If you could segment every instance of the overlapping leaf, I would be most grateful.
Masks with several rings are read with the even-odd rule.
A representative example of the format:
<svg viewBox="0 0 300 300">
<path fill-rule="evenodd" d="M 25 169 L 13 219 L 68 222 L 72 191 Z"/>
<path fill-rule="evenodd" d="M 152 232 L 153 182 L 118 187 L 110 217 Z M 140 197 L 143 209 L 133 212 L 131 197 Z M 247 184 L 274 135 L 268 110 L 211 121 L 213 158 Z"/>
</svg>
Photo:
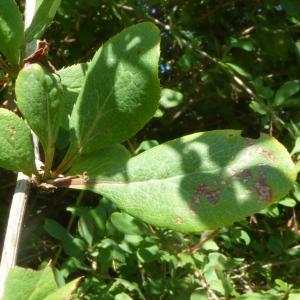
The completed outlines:
<svg viewBox="0 0 300 300">
<path fill-rule="evenodd" d="M 71 188 L 86 189 L 102 194 L 110 199 L 123 210 L 151 224 L 185 232 L 194 232 L 226 226 L 257 212 L 286 195 L 291 188 L 296 176 L 295 167 L 287 151 L 276 139 L 264 134 L 258 139 L 242 138 L 239 131 L 226 130 L 192 134 L 166 143 L 153 148 L 131 159 L 118 170 L 111 170 L 111 174 L 101 172 L 101 166 L 92 170 L 87 170 L 88 179 L 74 179 L 70 184 Z M 83 164 L 82 169 L 77 171 L 85 172 Z"/>
<path fill-rule="evenodd" d="M 85 79 L 86 71 L 87 73 L 88 63 L 81 63 L 83 64 L 78 64 L 67 67 L 62 69 L 58 71 L 59 77 L 60 75 L 62 86 L 63 84 L 63 89 L 62 98 L 65 104 L 64 109 L 64 116 L 62 120 L 62 127 L 69 130 L 69 121 L 74 104 L 79 94 Z"/>
<path fill-rule="evenodd" d="M 14 267 L 10 272 L 6 281 L 4 295 L 4 300 L 25 300 L 29 299 L 34 300 L 52 300 L 65 299 L 69 298 L 72 293 L 76 288 L 78 284 L 79 280 L 80 279 L 76 279 L 62 287 L 58 288 L 52 271 L 50 267 L 46 267 L 45 269 L 39 271 L 35 271 L 30 269 L 26 269 L 18 267 Z"/>
<path fill-rule="evenodd" d="M 34 158 L 34 151 L 32 139 L 30 130 L 28 126 L 17 115 L 10 111 L 2 108 L 0 108 L 0 166 L 7 169 L 15 171 L 21 171 L 26 174 L 30 176 L 32 174 L 37 172 L 36 170 Z"/>
<path fill-rule="evenodd" d="M 38 1 L 37 2 L 37 8 L 35 14 L 31 23 L 28 29 L 26 30 L 25 35 L 26 42 L 30 42 L 31 40 L 40 38 L 47 27 L 53 19 L 59 6 L 60 6 L 61 0 L 40 0 Z"/>
<path fill-rule="evenodd" d="M 13 0 L 1 0 L 0 3 L 0 50 L 8 60 L 11 64 L 19 65 L 20 49 L 24 42 L 24 27 L 23 23 L 22 16 L 15 1 Z"/>
<path fill-rule="evenodd" d="M 99 49 L 90 63 L 82 90 L 74 107 L 70 120 L 71 134 L 71 146 L 64 161 L 58 169 L 58 173 L 66 170 L 73 158 L 80 153 L 88 153 L 115 143 L 124 141 L 132 136 L 144 126 L 154 114 L 158 104 L 160 93 L 158 74 L 159 44 L 159 29 L 151 23 L 142 23 L 126 29 L 112 38 Z"/>
<path fill-rule="evenodd" d="M 43 146 L 45 153 L 45 167 L 50 168 L 51 167 L 55 146 L 57 136 L 63 111 L 63 102 L 61 98 L 62 88 L 57 75 L 51 73 L 50 71 L 38 64 L 31 64 L 21 70 L 16 81 L 16 89 L 17 104 L 21 112 L 29 125 L 39 138 Z"/>
</svg>

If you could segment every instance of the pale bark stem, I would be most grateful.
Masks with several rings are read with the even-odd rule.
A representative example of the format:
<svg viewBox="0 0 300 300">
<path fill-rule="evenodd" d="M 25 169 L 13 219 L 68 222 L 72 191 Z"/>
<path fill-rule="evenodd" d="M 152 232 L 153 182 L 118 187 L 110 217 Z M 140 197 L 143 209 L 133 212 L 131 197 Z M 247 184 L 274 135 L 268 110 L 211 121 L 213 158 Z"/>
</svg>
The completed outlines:
<svg viewBox="0 0 300 300">
<path fill-rule="evenodd" d="M 3 300 L 4 286 L 6 278 L 10 270 L 15 266 L 18 250 L 22 226 L 31 182 L 31 178 L 20 172 L 19 171 L 17 178 L 16 186 L 12 200 L 7 226 L 3 248 L 2 253 L 0 269 L 0 300 Z M 35 12 L 36 0 L 26 0 L 25 9 L 25 29 L 29 27 Z M 39 171 L 40 169 L 40 157 L 38 147 L 38 139 L 33 135 L 36 164 Z M 36 48 L 36 41 L 33 41 L 26 46 L 26 54 L 27 56 L 34 52 Z"/>
</svg>

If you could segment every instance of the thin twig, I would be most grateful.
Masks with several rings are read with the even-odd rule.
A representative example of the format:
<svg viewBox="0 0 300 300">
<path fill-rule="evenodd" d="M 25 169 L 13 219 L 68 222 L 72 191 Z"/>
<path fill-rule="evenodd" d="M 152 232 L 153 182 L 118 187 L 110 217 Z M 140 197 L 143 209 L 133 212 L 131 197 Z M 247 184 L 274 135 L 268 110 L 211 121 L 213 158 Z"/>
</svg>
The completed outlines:
<svg viewBox="0 0 300 300">
<path fill-rule="evenodd" d="M 203 246 L 206 242 L 214 237 L 219 233 L 219 229 L 217 229 L 213 231 L 208 234 L 206 238 L 195 245 L 191 247 L 190 247 L 186 250 L 191 253 L 194 253 L 203 247 Z"/>
<path fill-rule="evenodd" d="M 31 182 L 31 178 L 20 172 L 19 171 L 18 175 L 14 194 L 9 215 L 6 233 L 4 243 L 1 260 L 0 271 L 0 300 L 4 299 L 3 298 L 5 281 L 10 270 L 15 266 L 18 250 L 21 232 L 22 225 L 24 217 L 26 205 L 29 193 Z M 36 0 L 26 0 L 25 9 L 25 30 L 29 26 L 32 20 L 35 10 Z M 37 148 L 38 142 L 34 137 L 35 143 L 35 151 L 37 168 L 39 169 L 39 164 L 40 160 Z M 33 40 L 26 48 L 26 54 L 31 54 L 28 52 L 33 50 L 36 44 Z"/>
</svg>

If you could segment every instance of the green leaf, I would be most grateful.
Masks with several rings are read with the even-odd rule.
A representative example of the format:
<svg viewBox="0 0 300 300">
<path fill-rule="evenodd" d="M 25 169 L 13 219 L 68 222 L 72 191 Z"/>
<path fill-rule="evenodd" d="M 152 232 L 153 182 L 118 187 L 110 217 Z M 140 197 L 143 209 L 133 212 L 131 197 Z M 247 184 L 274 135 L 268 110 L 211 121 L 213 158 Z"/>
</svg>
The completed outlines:
<svg viewBox="0 0 300 300">
<path fill-rule="evenodd" d="M 67 175 L 76 175 L 85 173 L 92 174 L 99 172 L 105 176 L 112 176 L 120 167 L 124 166 L 131 156 L 128 150 L 122 145 L 118 144 L 99 150 L 87 155 L 83 154 L 77 158 L 72 166 L 72 168 L 68 171 Z"/>
<path fill-rule="evenodd" d="M 35 271 L 30 269 L 26 269 L 18 267 L 14 267 L 9 273 L 6 281 L 4 295 L 4 300 L 26 300 L 28 299 L 33 300 L 37 300 L 44 299 L 54 291 L 55 291 L 57 287 L 51 268 L 47 267 L 40 271 Z"/>
<path fill-rule="evenodd" d="M 52 300 L 67 299 L 71 299 L 71 297 L 70 297 L 77 287 L 81 278 L 78 278 L 68 283 L 64 286 L 58 289 L 42 300 Z"/>
<path fill-rule="evenodd" d="M 119 231 L 125 233 L 123 234 L 141 235 L 145 234 L 147 231 L 145 227 L 141 223 L 131 216 L 125 213 L 118 212 L 114 212 L 111 216 L 111 221 L 112 223 Z"/>
<path fill-rule="evenodd" d="M 135 151 L 135 154 L 137 154 L 144 151 L 148 150 L 154 147 L 155 146 L 159 145 L 159 142 L 156 140 L 146 140 L 140 143 L 140 144 Z"/>
<path fill-rule="evenodd" d="M 230 40 L 230 47 L 233 47 L 240 48 L 246 51 L 253 51 L 255 48 L 255 40 L 251 39 L 252 38 L 247 38 L 237 39 L 233 37 L 231 37 Z"/>
<path fill-rule="evenodd" d="M 296 139 L 294 148 L 293 149 L 291 152 L 291 155 L 293 155 L 300 152 L 300 138 L 299 135 Z"/>
<path fill-rule="evenodd" d="M 0 108 L 0 166 L 7 169 L 15 171 L 21 171 L 29 176 L 37 173 L 34 158 L 34 150 L 31 133 L 29 128 L 22 119 L 12 112 L 6 109 Z"/>
<path fill-rule="evenodd" d="M 295 200 L 291 198 L 286 198 L 282 200 L 279 202 L 280 205 L 288 207 L 292 207 L 296 206 L 297 203 L 296 200 Z"/>
<path fill-rule="evenodd" d="M 296 94 L 300 89 L 300 80 L 293 80 L 285 83 L 279 88 L 275 95 L 273 102 L 275 106 L 279 106 L 283 104 L 288 98 Z"/>
<path fill-rule="evenodd" d="M 132 298 L 128 295 L 123 292 L 118 294 L 117 294 L 114 299 L 117 300 L 133 300 L 133 298 Z"/>
<path fill-rule="evenodd" d="M 25 33 L 25 39 L 27 43 L 33 40 L 34 39 L 39 39 L 42 35 L 49 24 L 50 24 L 54 17 L 58 8 L 59 8 L 61 1 L 62 0 L 42 0 L 38 2 L 38 3 L 36 11 L 32 21 Z"/>
<path fill-rule="evenodd" d="M 179 92 L 171 89 L 165 89 L 167 88 L 163 89 L 162 88 L 160 100 L 159 103 L 161 104 L 159 105 L 166 109 L 172 108 L 177 106 L 183 101 L 183 97 L 182 93 Z"/>
<path fill-rule="evenodd" d="M 71 136 L 71 145 L 65 158 L 56 172 L 61 174 L 72 164 L 72 160 L 80 153 L 88 153 L 105 147 L 109 145 L 127 140 L 143 127 L 154 114 L 158 105 L 160 90 L 158 76 L 159 43 L 160 39 L 158 27 L 147 22 L 129 27 L 113 37 L 98 50 L 90 63 L 82 90 L 74 107 L 70 120 Z"/>
<path fill-rule="evenodd" d="M 95 227 L 91 221 L 88 217 L 83 216 L 79 219 L 78 224 L 78 231 L 81 237 L 91 246 L 93 242 Z"/>
<path fill-rule="evenodd" d="M 20 58 L 20 49 L 24 43 L 24 30 L 23 19 L 18 7 L 14 0 L 1 0 L 0 3 L 0 50 L 8 60 L 11 64 L 18 65 Z"/>
<path fill-rule="evenodd" d="M 102 173 L 96 168 L 92 169 L 95 173 L 87 172 L 89 180 L 75 179 L 69 183 L 71 188 L 86 189 L 99 193 L 110 199 L 120 208 L 132 215 L 148 223 L 184 232 L 197 232 L 229 225 L 257 212 L 285 196 L 291 188 L 296 178 L 295 166 L 286 149 L 275 139 L 262 133 L 259 139 L 242 138 L 239 131 L 229 130 L 219 130 L 209 132 L 192 134 L 160 145 L 130 159 L 118 172 L 114 170 L 115 175 L 111 176 Z"/>
<path fill-rule="evenodd" d="M 251 101 L 249 105 L 251 109 L 260 114 L 263 115 L 267 114 L 268 110 L 268 108 L 265 104 L 252 100 L 254 101 Z"/>
<path fill-rule="evenodd" d="M 238 300 L 271 300 L 279 300 L 280 298 L 275 295 L 268 293 L 252 293 L 252 292 L 240 296 L 235 299 Z"/>
<path fill-rule="evenodd" d="M 38 64 L 31 64 L 21 70 L 16 81 L 16 92 L 17 104 L 21 112 L 29 125 L 39 138 L 44 149 L 45 155 L 45 175 L 49 173 L 54 155 L 55 145 L 61 118 L 63 113 L 63 103 L 61 96 L 62 88 L 57 75 L 50 72 L 45 68 Z"/>
<path fill-rule="evenodd" d="M 232 70 L 238 74 L 250 80 L 251 78 L 252 80 L 252 78 L 251 74 L 246 71 L 246 70 L 239 66 L 235 64 L 229 63 L 225 63 L 225 65 L 229 67 Z"/>
<path fill-rule="evenodd" d="M 86 71 L 87 73 L 88 63 L 81 63 L 83 64 L 78 64 L 67 67 L 62 69 L 58 71 L 61 81 L 63 87 L 62 98 L 64 102 L 64 115 L 61 126 L 66 129 L 69 129 L 69 121 L 73 107 L 76 101 L 85 79 Z"/>
<path fill-rule="evenodd" d="M 300 12 L 299 3 L 298 4 L 296 0 L 281 0 L 281 4 L 289 16 L 295 17 L 300 16 Z"/>
<path fill-rule="evenodd" d="M 50 219 L 46 219 L 45 222 L 44 226 L 43 226 L 47 233 L 49 234 L 56 239 L 57 239 L 64 242 L 71 241 L 73 238 L 65 228 L 61 225 L 55 221 Z"/>
</svg>

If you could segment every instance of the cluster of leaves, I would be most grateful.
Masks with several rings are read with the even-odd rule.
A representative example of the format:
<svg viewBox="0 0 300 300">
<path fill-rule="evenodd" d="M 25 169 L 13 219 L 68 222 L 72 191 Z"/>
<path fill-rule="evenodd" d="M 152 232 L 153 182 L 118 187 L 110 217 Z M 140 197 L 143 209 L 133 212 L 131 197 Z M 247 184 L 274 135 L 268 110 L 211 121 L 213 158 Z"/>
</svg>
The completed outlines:
<svg viewBox="0 0 300 300">
<path fill-rule="evenodd" d="M 44 228 L 55 240 L 51 242 L 56 254 L 63 250 L 65 255 L 55 274 L 61 283 L 67 278 L 82 274 L 86 275 L 77 292 L 78 299 L 174 299 L 182 300 L 209 299 L 268 299 L 272 300 L 287 299 L 298 299 L 297 281 L 294 277 L 298 270 L 299 254 L 298 243 L 293 233 L 286 229 L 281 217 L 282 213 L 288 213 L 289 203 L 282 201 L 281 206 L 274 206 L 257 216 L 257 224 L 252 225 L 245 221 L 227 229 L 222 229 L 214 240 L 205 241 L 211 232 L 201 235 L 186 235 L 167 230 L 158 229 L 148 226 L 127 214 L 119 212 L 105 197 L 94 209 L 83 206 L 70 206 L 66 209 L 78 220 L 77 225 L 71 233 L 54 220 L 47 220 Z M 201 238 L 202 244 L 201 250 L 192 251 Z M 272 232 L 272 227 L 276 224 L 281 226 L 280 232 Z M 257 293 L 259 287 L 264 286 L 264 292 Z M 61 248 L 56 248 L 57 240 L 61 242 Z"/>
<path fill-rule="evenodd" d="M 160 107 L 155 114 L 156 119 L 137 136 L 127 143 L 131 151 L 136 154 L 157 145 L 163 141 L 188 133 L 219 128 L 246 128 L 246 135 L 256 136 L 256 129 L 271 132 L 282 140 L 291 149 L 299 135 L 299 116 L 297 111 L 300 86 L 298 81 L 299 51 L 297 30 L 300 20 L 299 7 L 294 0 L 271 1 L 253 1 L 246 3 L 238 1 L 193 1 L 109 1 L 63 1 L 52 28 L 46 32 L 47 39 L 51 42 L 50 57 L 57 67 L 87 61 L 103 42 L 126 26 L 144 19 L 157 23 L 162 32 L 162 55 L 160 63 L 161 79 L 164 88 L 161 94 Z M 85 278 L 78 292 L 79 299 L 207 299 L 230 298 L 251 299 L 298 299 L 300 284 L 296 276 L 299 259 L 299 233 L 297 225 L 296 210 L 299 197 L 296 185 L 295 191 L 282 201 L 280 206 L 273 206 L 254 219 L 258 224 L 243 222 L 227 229 L 222 229 L 214 241 L 209 241 L 196 253 L 189 252 L 199 241 L 200 235 L 186 235 L 167 230 L 157 229 L 145 225 L 125 213 L 120 213 L 103 198 L 97 207 L 76 206 L 68 209 L 72 214 L 72 221 L 79 219 L 77 229 L 70 230 L 49 219 L 45 224 L 46 231 L 62 243 L 63 252 L 56 252 L 56 278 L 61 286 L 65 281 L 84 274 Z M 69 87 L 66 92 L 70 100 L 76 98 L 82 83 L 82 79 L 76 80 L 63 69 L 59 71 L 63 84 Z M 45 161 L 53 158 L 51 139 L 41 137 L 50 131 L 42 129 L 40 136 L 45 152 Z M 66 132 L 61 130 L 58 136 L 58 146 L 64 156 L 66 144 Z M 13 65 L 21 53 L 14 55 L 16 47 L 5 52 Z M 1 90 L 1 99 L 5 99 L 11 88 L 4 77 L 5 86 Z M 23 164 L 29 156 L 22 152 L 23 157 L 16 155 L 15 161 Z M 298 143 L 291 153 L 298 162 L 299 147 Z M 76 138 L 85 131 L 74 127 L 80 123 L 76 119 L 72 125 L 77 131 Z M 77 174 L 78 170 L 84 171 L 78 164 L 68 175 Z M 51 257 L 50 246 L 43 256 L 45 261 Z M 140 161 L 145 165 L 149 159 L 145 153 Z M 119 198 L 118 192 L 114 195 L 108 191 L 108 198 Z M 193 150 L 185 154 L 193 158 Z M 41 34 L 45 27 L 39 27 Z M 69 129 L 66 122 L 64 129 Z M 116 150 L 116 157 L 121 157 Z M 278 184 L 275 177 L 274 186 Z"/>
</svg>

